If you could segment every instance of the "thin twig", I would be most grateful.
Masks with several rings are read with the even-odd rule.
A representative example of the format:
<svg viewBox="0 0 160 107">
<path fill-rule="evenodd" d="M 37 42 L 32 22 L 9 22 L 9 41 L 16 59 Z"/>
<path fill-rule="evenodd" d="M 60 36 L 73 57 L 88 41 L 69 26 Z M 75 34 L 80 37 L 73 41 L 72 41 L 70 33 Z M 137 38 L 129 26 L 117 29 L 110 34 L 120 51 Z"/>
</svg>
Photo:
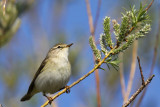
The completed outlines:
<svg viewBox="0 0 160 107">
<path fill-rule="evenodd" d="M 89 24 L 90 30 L 90 32 L 92 36 L 94 41 L 95 41 L 95 28 L 96 28 L 99 16 L 99 15 L 100 11 L 99 13 L 100 9 L 101 1 L 100 0 L 98 1 L 98 5 L 97 9 L 95 22 L 93 26 L 93 21 L 90 5 L 89 0 L 85 0 L 86 2 L 87 11 Z M 101 103 L 100 90 L 100 82 L 98 69 L 97 68 L 95 72 L 96 86 L 97 100 L 97 107 L 101 107 Z M 95 59 L 96 61 L 95 55 L 93 55 L 94 61 L 95 63 Z"/>
<path fill-rule="evenodd" d="M 97 107 L 101 107 L 101 103 L 100 90 L 100 82 L 98 68 L 95 72 L 96 82 L 97 87 L 96 85 L 97 89 L 96 87 L 97 93 Z M 97 25 L 99 17 L 101 4 L 101 0 L 98 0 L 97 10 L 96 15 L 96 17 L 94 23 L 94 35 L 95 37 L 95 32 Z M 94 59 L 95 61 L 95 57 L 94 55 Z"/>
<path fill-rule="evenodd" d="M 136 59 L 137 53 L 138 41 L 135 41 L 133 45 L 132 59 L 131 67 L 130 74 L 127 87 L 127 93 L 126 91 L 124 102 L 126 102 L 128 100 L 132 87 L 133 80 L 135 72 L 136 66 Z"/>
<path fill-rule="evenodd" d="M 97 99 L 97 107 L 101 107 L 101 101 L 100 88 L 100 82 L 99 75 L 99 71 L 100 70 L 96 69 L 95 74 L 96 83 L 96 87 Z M 95 58 L 94 59 L 95 61 Z"/>
<path fill-rule="evenodd" d="M 93 20 L 92 16 L 91 11 L 89 0 L 85 0 L 86 2 L 87 11 L 89 23 L 90 31 L 91 35 L 94 37 L 94 29 Z M 94 39 L 95 39 L 96 38 L 94 38 Z"/>
<path fill-rule="evenodd" d="M 94 30 L 96 30 L 97 25 L 99 17 L 101 4 L 101 0 L 98 0 L 97 8 L 96 15 L 94 23 Z M 95 34 L 95 31 L 94 32 Z"/>
<path fill-rule="evenodd" d="M 140 63 L 140 59 L 137 55 L 137 58 L 139 65 L 140 72 L 142 81 L 142 85 L 145 85 L 144 76 L 143 77 L 142 69 Z"/>
<path fill-rule="evenodd" d="M 151 4 L 155 1 L 153 0 L 151 2 L 145 10 L 148 11 L 148 9 L 153 5 Z"/>
<path fill-rule="evenodd" d="M 72 83 L 69 87 L 70 88 L 71 88 L 83 80 L 91 74 L 102 65 L 105 61 L 112 53 L 112 51 L 116 48 L 114 48 L 111 50 L 110 51 L 97 65 L 96 64 L 94 68 L 85 75 L 76 81 Z M 56 99 L 58 97 L 62 94 L 66 92 L 66 88 L 64 89 L 56 94 L 56 95 L 52 97 L 52 100 Z M 47 101 L 40 107 L 44 107 L 48 105 L 49 101 Z"/>
<path fill-rule="evenodd" d="M 123 70 L 123 62 L 119 64 L 119 66 L 120 70 L 119 68 L 120 76 L 120 81 L 122 93 L 123 101 L 125 97 L 125 82 L 123 72 L 124 68 Z M 123 58 L 123 53 L 120 53 L 119 55 L 119 59 L 122 60 Z"/>
<path fill-rule="evenodd" d="M 122 107 L 127 107 L 137 96 L 140 92 L 142 92 L 143 89 L 150 83 L 154 76 L 155 75 L 153 75 L 149 77 L 145 83 L 145 85 L 141 85 L 141 86 L 130 98 Z"/>
</svg>

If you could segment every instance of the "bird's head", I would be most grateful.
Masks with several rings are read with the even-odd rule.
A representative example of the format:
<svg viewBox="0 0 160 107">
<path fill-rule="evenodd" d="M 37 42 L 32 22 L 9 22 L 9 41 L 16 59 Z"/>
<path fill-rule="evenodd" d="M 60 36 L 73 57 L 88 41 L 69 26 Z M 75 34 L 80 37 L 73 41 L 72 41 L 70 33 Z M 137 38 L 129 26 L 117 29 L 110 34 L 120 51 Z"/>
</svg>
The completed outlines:
<svg viewBox="0 0 160 107">
<path fill-rule="evenodd" d="M 68 53 L 70 53 L 68 51 L 70 46 L 74 45 L 72 44 L 74 43 L 68 44 L 64 44 L 60 43 L 55 45 L 49 50 L 48 55 L 48 56 L 55 57 L 68 57 Z"/>
</svg>

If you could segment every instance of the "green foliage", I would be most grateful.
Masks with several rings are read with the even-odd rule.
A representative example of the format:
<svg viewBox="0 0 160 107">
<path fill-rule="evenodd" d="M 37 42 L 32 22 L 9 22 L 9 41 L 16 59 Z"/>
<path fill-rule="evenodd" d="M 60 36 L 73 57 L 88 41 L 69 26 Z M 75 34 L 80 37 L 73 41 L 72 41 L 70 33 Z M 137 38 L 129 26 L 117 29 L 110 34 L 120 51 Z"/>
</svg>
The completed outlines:
<svg viewBox="0 0 160 107">
<path fill-rule="evenodd" d="M 95 56 L 96 56 L 96 59 L 101 59 L 101 54 L 100 50 L 97 49 L 95 42 L 93 39 L 93 36 L 90 36 L 89 39 L 89 43 Z"/>
<path fill-rule="evenodd" d="M 118 48 L 113 51 L 115 53 L 113 54 L 118 54 L 118 53 L 123 51 L 127 49 L 135 40 L 136 39 L 138 39 L 145 36 L 145 34 L 147 34 L 151 29 L 151 28 L 150 24 L 146 24 L 145 26 L 138 31 L 132 34 L 127 37 L 127 42 L 126 42 L 123 44 Z"/>
<path fill-rule="evenodd" d="M 128 47 L 132 45 L 132 44 L 135 40 L 145 36 L 151 29 L 151 25 L 149 23 L 150 20 L 146 10 L 144 5 L 143 7 L 141 3 L 140 6 L 139 10 L 136 10 L 134 5 L 131 9 L 131 11 L 129 11 L 125 10 L 125 13 L 122 13 L 122 21 L 120 25 L 118 24 L 116 20 L 112 20 L 113 25 L 114 33 L 116 37 L 117 41 L 115 45 L 113 45 L 111 37 L 110 28 L 110 19 L 109 17 L 105 17 L 103 25 L 104 29 L 104 33 L 100 35 L 100 42 L 101 50 L 105 56 L 108 52 L 109 51 L 111 50 L 108 50 L 113 48 L 112 52 L 112 56 L 111 55 L 106 61 L 106 63 L 111 65 L 114 67 L 119 63 L 116 63 L 120 61 L 116 60 L 118 59 L 114 60 L 112 58 L 113 55 L 119 54 L 118 53 L 123 51 L 127 49 Z M 101 54 L 99 52 L 99 51 L 96 47 L 95 43 L 92 42 L 94 42 L 90 37 L 90 44 L 94 53 L 96 57 Z M 100 58 L 99 56 L 98 58 Z"/>
<path fill-rule="evenodd" d="M 7 43 L 8 41 L 9 43 L 9 41 L 17 31 L 19 27 L 21 22 L 19 18 L 18 18 L 20 14 L 22 14 L 31 4 L 32 3 L 16 2 L 13 0 L 10 1 L 5 2 L 7 3 L 2 3 L 5 1 L 1 1 L 0 4 L 0 47 L 1 47 Z"/>
<path fill-rule="evenodd" d="M 135 34 L 136 39 L 141 38 L 139 37 L 144 37 L 146 33 L 147 34 L 151 29 L 151 25 L 149 24 L 144 24 L 146 25 L 142 28 L 136 33 Z"/>
<path fill-rule="evenodd" d="M 103 34 L 101 34 L 100 37 L 99 42 L 100 40 L 101 51 L 106 55 L 108 53 L 107 49 L 106 36 Z"/>
<path fill-rule="evenodd" d="M 108 57 L 108 58 L 105 62 L 110 70 L 109 64 L 110 65 L 115 68 L 116 71 L 117 69 L 117 68 L 119 64 L 121 61 L 117 59 L 119 58 L 114 58 L 116 59 L 112 58 L 112 56 Z"/>
<path fill-rule="evenodd" d="M 121 61 L 116 59 L 107 63 L 111 64 L 112 66 L 116 66 L 119 67 L 117 66 Z"/>
<path fill-rule="evenodd" d="M 123 15 L 122 20 L 122 22 L 120 28 L 120 32 L 118 36 L 117 37 L 117 41 L 120 43 L 124 41 L 126 33 L 129 31 L 129 27 L 128 23 L 129 21 L 129 17 L 127 15 Z"/>
<path fill-rule="evenodd" d="M 105 17 L 103 25 L 104 30 L 105 40 L 108 46 L 111 47 L 112 47 L 112 43 L 113 44 L 111 39 L 110 30 L 110 17 Z"/>
<path fill-rule="evenodd" d="M 149 21 L 151 21 L 149 19 L 149 15 L 148 15 L 146 10 L 145 9 L 146 5 L 142 6 L 142 4 L 141 2 L 139 10 L 137 10 L 136 11 L 135 6 L 131 7 L 131 16 L 132 22 L 132 26 L 136 27 L 139 22 L 143 22 L 141 23 L 144 24 Z"/>
<path fill-rule="evenodd" d="M 9 41 L 18 29 L 20 25 L 20 19 L 18 17 L 18 12 L 16 6 L 17 5 L 13 2 L 9 2 L 8 0 L 7 4 L 4 5 L 6 5 L 5 8 L 3 8 L 4 4 L 1 4 L 0 7 L 1 8 L 0 11 L 0 47 L 1 47 Z"/>
<path fill-rule="evenodd" d="M 114 54 L 118 54 L 119 52 L 123 52 L 125 50 L 134 42 L 135 38 L 135 36 L 132 36 L 128 37 L 128 38 L 127 42 L 123 44 L 118 48 L 114 50 L 113 51 Z"/>
<path fill-rule="evenodd" d="M 116 37 L 117 40 L 118 38 L 118 36 L 120 32 L 120 26 L 117 22 L 116 20 L 112 20 L 113 25 L 114 33 Z"/>
</svg>

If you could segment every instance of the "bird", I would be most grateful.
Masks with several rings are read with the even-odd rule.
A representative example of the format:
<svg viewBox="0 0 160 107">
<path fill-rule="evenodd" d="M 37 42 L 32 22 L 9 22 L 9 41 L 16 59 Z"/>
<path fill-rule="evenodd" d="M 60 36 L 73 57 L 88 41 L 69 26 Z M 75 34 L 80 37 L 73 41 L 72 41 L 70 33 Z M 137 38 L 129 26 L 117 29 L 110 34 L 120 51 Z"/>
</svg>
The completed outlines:
<svg viewBox="0 0 160 107">
<path fill-rule="evenodd" d="M 42 62 L 40 66 L 35 74 L 33 79 L 28 89 L 28 91 L 21 99 L 21 101 L 26 101 L 30 99 L 33 96 L 38 93 L 42 92 L 45 97 L 50 101 L 51 101 L 51 97 L 49 97 L 45 94 L 53 94 L 61 90 L 62 89 L 67 88 L 67 91 L 65 92 L 69 93 L 70 91 L 69 86 L 67 86 L 67 84 L 70 78 L 71 74 L 71 67 L 70 63 L 68 59 L 70 45 L 71 47 L 73 44 L 74 43 L 68 44 L 64 44 L 60 43 L 55 45 L 50 49 L 45 58 Z"/>
</svg>

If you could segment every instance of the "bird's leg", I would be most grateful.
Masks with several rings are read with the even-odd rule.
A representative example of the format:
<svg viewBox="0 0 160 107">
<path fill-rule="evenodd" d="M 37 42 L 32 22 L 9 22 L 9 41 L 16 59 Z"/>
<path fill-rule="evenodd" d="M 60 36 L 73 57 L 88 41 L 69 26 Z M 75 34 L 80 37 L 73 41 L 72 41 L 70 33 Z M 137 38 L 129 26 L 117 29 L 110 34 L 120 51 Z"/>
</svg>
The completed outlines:
<svg viewBox="0 0 160 107">
<path fill-rule="evenodd" d="M 66 90 L 67 95 L 69 92 L 70 94 L 70 87 L 69 86 L 65 86 Z"/>
<path fill-rule="evenodd" d="M 52 101 L 53 101 L 51 97 L 48 97 L 44 92 L 43 95 L 44 96 L 49 100 L 49 104 L 51 105 Z"/>
<path fill-rule="evenodd" d="M 61 90 L 66 88 L 66 92 L 67 94 L 70 93 L 70 87 L 68 86 L 66 86 L 60 89 Z"/>
</svg>

